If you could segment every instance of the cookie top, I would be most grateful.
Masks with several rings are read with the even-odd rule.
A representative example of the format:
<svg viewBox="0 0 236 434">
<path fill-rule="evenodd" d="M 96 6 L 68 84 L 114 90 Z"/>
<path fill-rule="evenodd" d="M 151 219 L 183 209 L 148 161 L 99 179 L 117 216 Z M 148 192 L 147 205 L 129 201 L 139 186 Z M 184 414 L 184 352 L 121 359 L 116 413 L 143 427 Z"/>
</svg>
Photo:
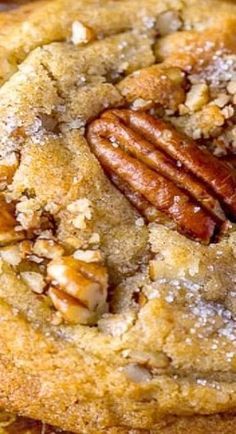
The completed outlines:
<svg viewBox="0 0 236 434">
<path fill-rule="evenodd" d="M 0 306 L 2 325 L 0 332 L 1 367 L 0 372 L 1 389 L 0 404 L 10 410 L 76 432 L 126 432 L 133 430 L 162 430 L 176 416 L 216 414 L 235 411 L 236 325 L 235 321 L 236 241 L 235 223 L 236 211 L 235 131 L 236 79 L 235 35 L 236 9 L 232 3 L 213 0 L 195 2 L 146 0 L 100 1 L 38 1 L 1 15 L 0 50 L 1 73 L 0 104 L 0 252 L 1 262 L 0 285 Z"/>
</svg>

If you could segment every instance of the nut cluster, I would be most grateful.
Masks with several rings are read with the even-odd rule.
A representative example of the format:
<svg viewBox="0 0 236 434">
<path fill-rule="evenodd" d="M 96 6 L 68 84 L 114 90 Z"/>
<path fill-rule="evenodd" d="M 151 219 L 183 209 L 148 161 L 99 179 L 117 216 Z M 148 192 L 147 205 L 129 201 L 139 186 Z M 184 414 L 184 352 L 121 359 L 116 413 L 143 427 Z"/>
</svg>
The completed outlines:
<svg viewBox="0 0 236 434">
<path fill-rule="evenodd" d="M 153 218 L 153 207 L 170 217 L 176 224 L 179 231 L 189 237 L 207 244 L 214 239 L 225 226 L 227 220 L 226 215 L 233 220 L 236 218 L 236 174 L 234 169 L 205 150 L 200 148 L 193 140 L 175 130 L 170 125 L 143 112 L 135 112 L 131 110 L 109 110 L 103 114 L 101 118 L 91 123 L 88 129 L 87 138 L 94 153 L 100 161 L 104 169 L 118 187 L 149 221 Z"/>
<path fill-rule="evenodd" d="M 54 240 L 50 230 L 45 231 L 45 238 L 42 234 L 36 240 L 28 239 L 28 229 L 39 226 L 41 214 L 36 200 L 24 198 L 17 205 L 7 202 L 3 193 L 0 193 L 0 234 L 1 258 L 10 265 L 16 267 L 24 260 L 28 260 L 47 268 L 46 276 L 41 270 L 27 270 L 20 272 L 21 279 L 32 291 L 39 295 L 46 292 L 50 298 L 54 306 L 64 320 L 74 324 L 92 324 L 96 323 L 98 316 L 106 310 L 107 304 L 108 273 L 105 267 L 101 265 L 102 257 L 100 251 L 76 251 L 74 256 L 64 256 L 64 248 Z M 75 212 L 77 217 L 81 217 L 81 221 L 85 226 L 85 219 L 91 219 L 90 203 L 85 198 L 70 205 L 70 211 Z M 3 165 L 0 171 L 0 181 L 10 181 L 12 177 L 15 166 L 8 168 Z M 97 233 L 96 241 L 100 239 Z M 20 227 L 19 221 L 22 223 Z"/>
</svg>

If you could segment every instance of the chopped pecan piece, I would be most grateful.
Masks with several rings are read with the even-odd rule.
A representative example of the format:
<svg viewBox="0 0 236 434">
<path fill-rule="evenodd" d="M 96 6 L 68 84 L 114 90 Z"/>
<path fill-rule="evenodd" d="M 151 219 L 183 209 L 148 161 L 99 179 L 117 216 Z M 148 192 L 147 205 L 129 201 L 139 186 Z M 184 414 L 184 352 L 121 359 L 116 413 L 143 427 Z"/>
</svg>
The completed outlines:
<svg viewBox="0 0 236 434">
<path fill-rule="evenodd" d="M 8 183 L 9 184 L 12 181 L 13 177 L 18 166 L 18 161 L 15 155 L 13 154 L 12 156 L 3 160 L 1 158 L 0 163 L 0 190 L 4 190 L 4 189 Z"/>
<path fill-rule="evenodd" d="M 95 39 L 95 34 L 93 30 L 89 27 L 84 25 L 82 22 L 78 21 L 74 21 L 72 24 L 72 35 L 71 40 L 73 44 L 77 46 L 84 45 L 90 42 Z"/>
<path fill-rule="evenodd" d="M 185 101 L 185 93 L 184 88 L 185 80 L 184 73 L 178 68 L 173 68 L 158 64 L 137 71 L 123 79 L 117 86 L 123 96 L 128 103 L 133 103 L 135 108 L 135 102 L 141 99 L 142 100 L 150 103 L 150 107 L 155 105 L 157 103 L 172 110 L 176 110 L 180 104 Z"/>
<path fill-rule="evenodd" d="M 80 303 L 76 298 L 72 297 L 63 291 L 55 287 L 50 287 L 48 293 L 52 301 L 54 306 L 57 310 L 61 314 L 65 321 L 72 324 L 92 324 L 95 319 L 89 310 Z"/>
<path fill-rule="evenodd" d="M 147 209 L 154 207 L 166 214 L 176 222 L 179 231 L 197 240 L 208 243 L 213 239 L 214 235 L 224 227 L 226 218 L 221 206 L 234 218 L 236 217 L 236 178 L 235 173 L 228 165 L 221 161 L 205 150 L 199 148 L 195 142 L 184 135 L 179 133 L 166 123 L 156 119 L 143 112 L 134 112 L 130 110 L 109 110 L 103 114 L 101 118 L 95 121 L 89 126 L 87 136 L 92 149 L 95 154 L 116 185 L 120 182 L 121 188 L 119 187 L 133 203 L 137 202 L 137 207 L 149 220 Z M 126 192 L 123 186 L 124 182 L 126 186 Z"/>
<path fill-rule="evenodd" d="M 61 313 L 66 321 L 80 324 L 86 324 L 94 322 L 97 313 L 103 310 L 106 304 L 108 281 L 108 277 L 106 268 L 100 264 L 83 262 L 72 257 L 68 256 L 51 261 L 48 266 L 48 275 L 52 285 L 48 292 L 54 305 Z"/>
<path fill-rule="evenodd" d="M 24 232 L 21 230 L 17 231 L 17 222 L 14 216 L 14 210 L 15 212 L 14 206 L 13 204 L 7 203 L 3 195 L 0 195 L 0 246 L 4 246 L 13 242 L 20 240 L 24 238 Z"/>
</svg>

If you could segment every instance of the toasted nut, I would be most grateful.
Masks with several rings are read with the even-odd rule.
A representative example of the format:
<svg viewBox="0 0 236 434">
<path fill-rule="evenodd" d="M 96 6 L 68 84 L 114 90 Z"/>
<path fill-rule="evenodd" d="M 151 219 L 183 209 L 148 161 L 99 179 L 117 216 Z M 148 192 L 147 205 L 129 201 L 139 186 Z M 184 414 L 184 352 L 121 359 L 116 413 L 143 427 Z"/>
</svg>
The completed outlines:
<svg viewBox="0 0 236 434">
<path fill-rule="evenodd" d="M 229 119 L 230 118 L 234 115 L 235 111 L 233 106 L 231 105 L 227 105 L 229 106 L 225 106 L 221 111 L 221 112 L 223 115 L 225 119 Z"/>
<path fill-rule="evenodd" d="M 135 110 L 147 110 L 153 106 L 153 102 L 150 100 L 146 100 L 142 98 L 136 98 L 132 103 L 132 109 Z"/>
<path fill-rule="evenodd" d="M 37 239 L 33 247 L 33 253 L 38 256 L 41 257 L 48 259 L 55 259 L 60 257 L 63 255 L 64 251 L 63 247 L 61 246 L 53 240 L 45 239 Z"/>
<path fill-rule="evenodd" d="M 17 224 L 16 220 L 14 216 L 14 206 L 11 204 L 6 203 L 5 199 L 2 194 L 1 196 L 0 194 L 0 246 L 4 246 L 15 241 L 20 240 L 24 238 L 24 234 L 22 230 L 18 231 L 16 230 Z"/>
<path fill-rule="evenodd" d="M 208 87 L 206 84 L 203 83 L 199 84 L 193 85 L 189 92 L 188 92 L 185 104 L 191 111 L 196 111 L 200 110 L 203 106 L 207 104 L 209 99 L 209 94 Z"/>
<path fill-rule="evenodd" d="M 71 39 L 74 45 L 81 45 L 86 44 L 91 41 L 95 39 L 95 35 L 92 29 L 86 26 L 82 23 L 79 21 L 74 21 L 72 25 L 72 35 Z"/>
<path fill-rule="evenodd" d="M 22 259 L 24 259 L 28 257 L 32 252 L 32 248 L 33 244 L 32 241 L 27 240 L 23 240 L 19 245 L 21 255 Z"/>
<path fill-rule="evenodd" d="M 62 315 L 65 320 L 70 323 L 75 324 L 93 324 L 95 315 L 91 312 L 85 307 L 79 303 L 79 301 L 59 289 L 54 287 L 50 287 L 48 293 L 55 307 Z"/>
<path fill-rule="evenodd" d="M 89 244 L 93 245 L 96 244 L 94 245 L 99 245 L 100 243 L 100 235 L 97 233 L 93 233 L 90 238 L 89 240 Z"/>
<path fill-rule="evenodd" d="M 222 225 L 225 221 L 225 216 L 216 197 L 208 193 L 207 184 L 211 185 L 222 196 L 222 204 L 230 202 L 234 210 L 235 189 L 236 181 L 235 175 L 218 160 L 209 153 L 204 152 L 192 141 L 185 136 L 181 135 L 167 124 L 144 113 L 127 110 L 112 110 L 104 113 L 100 120 L 96 120 L 90 125 L 87 136 L 93 151 L 99 159 L 106 172 L 114 174 L 132 190 L 132 197 L 138 194 L 139 199 L 146 199 L 142 204 L 146 210 L 146 203 L 156 208 L 171 217 L 177 224 L 179 231 L 205 243 L 209 243 L 216 232 L 216 224 Z M 227 184 L 215 185 L 215 167 Z M 119 148 L 114 148 L 111 141 L 115 138 L 118 144 Z M 193 175 L 197 172 L 202 181 L 198 180 Z"/>
<path fill-rule="evenodd" d="M 73 226 L 77 229 L 83 230 L 86 229 L 87 226 L 85 218 L 81 213 L 80 215 L 79 215 L 72 220 L 72 222 Z"/>
<path fill-rule="evenodd" d="M 67 293 L 76 298 L 83 304 L 90 309 L 93 310 L 101 303 L 105 302 L 106 298 L 106 285 L 104 285 L 105 281 L 105 270 L 101 277 L 101 273 L 100 266 L 96 269 L 90 267 L 96 267 L 93 265 L 84 263 L 70 257 L 66 257 L 52 261 L 48 266 L 48 276 L 63 290 Z"/>
<path fill-rule="evenodd" d="M 41 273 L 34 272 L 28 271 L 30 272 L 22 272 L 21 275 L 22 280 L 29 286 L 32 291 L 38 294 L 42 294 L 46 285 L 43 275 L 39 274 Z"/>
<path fill-rule="evenodd" d="M 171 218 L 176 224 L 179 231 L 192 238 L 207 244 L 213 240 L 217 232 L 225 230 L 226 226 L 226 219 L 223 209 L 227 212 L 228 218 L 236 219 L 236 177 L 233 169 L 207 151 L 202 149 L 190 138 L 178 132 L 165 122 L 155 118 L 144 112 L 138 112 L 130 110 L 110 110 L 104 112 L 100 119 L 94 121 L 88 129 L 87 137 L 92 149 L 108 175 L 112 174 L 118 177 L 129 189 L 127 197 L 138 195 L 135 200 L 145 210 L 140 209 L 145 216 L 148 203 Z M 115 149 L 112 145 L 114 139 L 118 145 Z"/>
<path fill-rule="evenodd" d="M 81 305 L 85 307 L 90 311 L 100 311 L 106 303 L 107 294 L 108 278 L 106 268 L 101 265 L 80 261 L 72 257 L 62 257 L 64 258 L 52 260 L 48 266 L 48 275 L 52 282 L 62 291 L 66 293 L 76 300 Z"/>
<path fill-rule="evenodd" d="M 18 166 L 18 161 L 15 155 L 16 154 L 11 154 L 8 158 L 0 160 L 0 190 L 3 190 L 6 186 L 7 184 L 11 182 L 14 174 Z"/>
<path fill-rule="evenodd" d="M 141 214 L 145 216 L 148 221 L 156 221 L 161 213 L 158 212 L 155 207 L 150 205 L 150 204 L 145 198 L 145 197 L 135 192 L 130 189 L 128 184 L 123 182 L 121 178 L 115 174 L 111 172 L 109 172 L 109 174 L 110 178 L 113 183 L 128 199 L 133 205 L 135 207 L 139 210 Z M 136 224 L 137 226 L 141 226 L 145 223 L 143 219 L 141 218 L 136 220 Z"/>
<path fill-rule="evenodd" d="M 6 246 L 0 250 L 0 255 L 3 260 L 4 261 L 9 264 L 13 266 L 15 266 L 19 265 L 22 259 L 19 243 L 18 244 Z"/>
<path fill-rule="evenodd" d="M 235 95 L 236 93 L 236 80 L 231 80 L 228 85 L 227 88 L 227 90 L 230 94 Z"/>
<path fill-rule="evenodd" d="M 157 103 L 169 109 L 176 110 L 179 105 L 185 101 L 185 93 L 184 89 L 185 77 L 183 73 L 179 68 L 162 66 L 158 65 L 153 65 L 136 72 L 128 76 L 118 84 L 118 88 L 128 103 L 132 103 L 132 107 L 135 109 L 145 109 L 149 108 Z"/>
<path fill-rule="evenodd" d="M 74 258 L 87 263 L 102 262 L 102 254 L 100 250 L 77 250 L 73 255 Z"/>
<path fill-rule="evenodd" d="M 29 199 L 27 197 L 23 196 L 20 202 L 17 203 L 16 208 L 17 216 L 17 220 L 25 230 L 29 229 L 36 228 L 40 227 L 42 210 L 40 205 L 37 200 L 33 198 Z"/>
<path fill-rule="evenodd" d="M 214 104 L 219 107 L 222 108 L 227 104 L 228 104 L 231 98 L 231 96 L 225 93 L 222 93 L 218 95 L 217 98 L 212 101 L 212 104 Z"/>
<path fill-rule="evenodd" d="M 92 215 L 91 202 L 86 198 L 81 198 L 83 199 L 79 199 L 71 203 L 67 206 L 68 211 L 69 211 L 73 214 L 77 215 L 78 214 L 83 214 L 87 219 L 91 219 Z"/>
<path fill-rule="evenodd" d="M 75 216 L 72 220 L 72 223 L 76 229 L 85 229 L 87 225 L 87 220 L 91 220 L 92 216 L 92 211 L 91 202 L 86 198 L 76 200 L 67 206 L 67 210 Z"/>
</svg>

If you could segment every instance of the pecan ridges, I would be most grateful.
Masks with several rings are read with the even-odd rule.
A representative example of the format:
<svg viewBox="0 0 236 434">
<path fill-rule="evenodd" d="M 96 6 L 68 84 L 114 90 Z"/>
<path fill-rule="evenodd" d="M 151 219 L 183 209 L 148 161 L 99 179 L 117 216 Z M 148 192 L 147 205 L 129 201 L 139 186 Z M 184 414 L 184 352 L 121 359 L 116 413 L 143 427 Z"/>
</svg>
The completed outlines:
<svg viewBox="0 0 236 434">
<path fill-rule="evenodd" d="M 222 207 L 234 220 L 236 216 L 236 180 L 235 171 L 207 151 L 199 148 L 195 142 L 184 135 L 179 133 L 166 123 L 157 119 L 146 113 L 129 110 L 109 110 L 103 114 L 101 118 L 95 121 L 89 126 L 87 137 L 93 151 L 112 180 L 124 193 L 131 202 L 150 220 L 149 215 L 153 215 L 153 206 L 167 215 L 174 220 L 179 231 L 197 240 L 207 243 L 224 227 L 226 220 Z"/>
</svg>

